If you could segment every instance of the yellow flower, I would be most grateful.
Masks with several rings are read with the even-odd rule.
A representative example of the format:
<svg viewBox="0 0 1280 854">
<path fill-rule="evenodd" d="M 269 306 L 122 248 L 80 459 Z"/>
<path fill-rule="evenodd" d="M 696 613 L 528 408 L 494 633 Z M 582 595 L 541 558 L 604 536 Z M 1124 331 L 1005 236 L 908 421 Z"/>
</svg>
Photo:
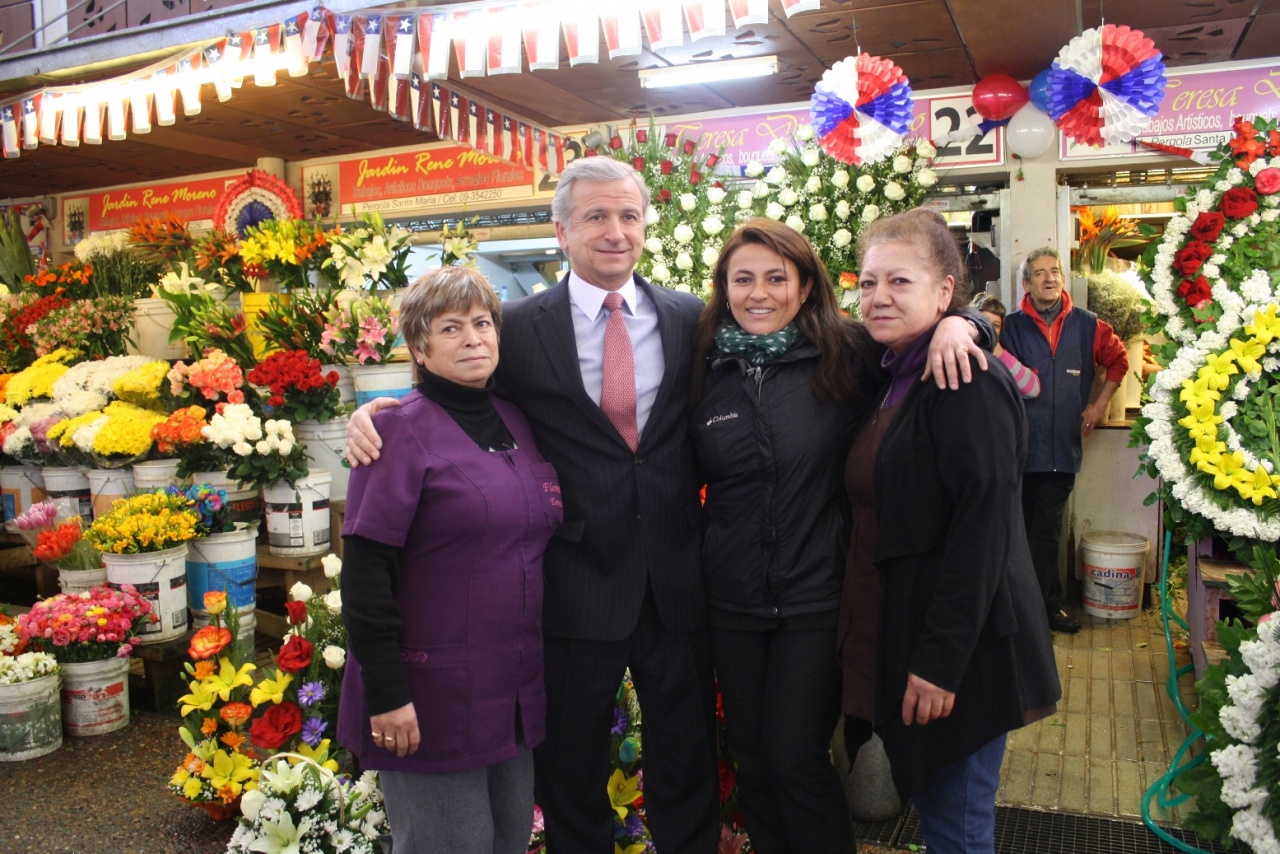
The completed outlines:
<svg viewBox="0 0 1280 854">
<path fill-rule="evenodd" d="M 1198 377 L 1195 381 L 1189 380 L 1184 381 L 1179 397 L 1181 401 L 1187 402 L 1189 406 L 1207 401 L 1219 401 L 1221 396 L 1218 390 L 1211 386 L 1208 377 Z"/>
<path fill-rule="evenodd" d="M 220 670 L 204 683 L 212 693 L 216 694 L 223 702 L 228 702 L 232 691 L 237 687 L 252 685 L 252 678 L 249 674 L 255 670 L 255 664 L 247 662 L 237 670 L 230 658 L 223 656 L 220 660 Z"/>
<path fill-rule="evenodd" d="M 327 757 L 330 744 L 330 739 L 324 739 L 313 749 L 303 741 L 296 749 L 297 753 L 312 760 L 324 768 L 334 773 L 338 772 L 339 768 L 338 763 L 334 760 Z M 302 760 L 291 758 L 289 760 L 291 764 L 296 764 Z"/>
<path fill-rule="evenodd" d="M 169 781 L 169 785 L 174 786 L 180 786 L 186 782 L 191 776 L 190 772 L 183 766 L 180 766 L 175 772 Z"/>
<path fill-rule="evenodd" d="M 210 689 L 208 683 L 196 682 L 189 685 L 190 693 L 179 698 L 180 714 L 184 718 L 193 710 L 210 711 L 217 696 L 215 692 Z"/>
<path fill-rule="evenodd" d="M 162 361 L 149 362 L 134 370 L 126 373 L 115 379 L 111 388 L 117 398 L 140 407 L 153 408 L 158 407 L 162 386 L 170 369 L 168 362 Z"/>
<path fill-rule="evenodd" d="M 191 777 L 183 784 L 183 794 L 189 800 L 195 800 L 200 796 L 203 791 L 203 783 L 200 777 Z"/>
<path fill-rule="evenodd" d="M 1265 353 L 1266 348 L 1264 344 L 1255 339 L 1244 341 L 1234 339 L 1229 343 L 1232 353 L 1241 370 L 1248 374 L 1256 373 L 1261 369 L 1258 361 Z"/>
<path fill-rule="evenodd" d="M 1231 453 L 1222 453 L 1216 454 L 1212 464 L 1199 465 L 1200 470 L 1214 477 L 1214 488 L 1221 491 L 1231 488 L 1238 473 L 1244 466 L 1243 454 L 1238 451 Z"/>
<path fill-rule="evenodd" d="M 1206 358 L 1206 365 L 1198 370 L 1196 379 L 1204 379 L 1209 387 L 1220 391 L 1226 389 L 1230 384 L 1230 376 L 1239 371 L 1234 362 L 1235 356 L 1231 353 L 1225 352 L 1220 354 L 1209 354 Z"/>
<path fill-rule="evenodd" d="M 621 769 L 615 768 L 607 784 L 608 792 L 614 809 L 618 816 L 619 820 L 625 820 L 629 805 L 639 798 L 640 794 L 639 786 L 640 782 L 639 776 L 626 777 Z"/>
<path fill-rule="evenodd" d="M 1273 487 L 1271 475 L 1260 464 L 1253 472 L 1251 478 L 1244 482 L 1238 483 L 1236 488 L 1241 497 L 1260 507 L 1265 499 L 1274 499 L 1278 497 L 1277 490 Z"/>
<path fill-rule="evenodd" d="M 1280 320 L 1277 316 L 1278 305 L 1272 304 L 1263 311 L 1256 312 L 1252 323 L 1245 326 L 1244 332 L 1263 345 L 1267 345 L 1274 339 L 1280 336 Z"/>
<path fill-rule="evenodd" d="M 70 367 L 60 363 L 43 363 L 38 362 L 13 376 L 9 381 L 6 391 L 6 403 L 11 406 L 22 406 L 35 399 L 52 398 L 53 394 L 52 385 L 67 372 Z"/>
<path fill-rule="evenodd" d="M 229 753 L 219 749 L 214 755 L 212 762 L 207 764 L 201 773 L 214 789 L 220 789 L 228 785 L 238 794 L 244 782 L 255 777 L 257 772 L 253 765 L 253 759 L 241 753 Z"/>
<path fill-rule="evenodd" d="M 623 849 L 615 840 L 615 854 L 642 854 L 645 850 L 645 843 L 634 843 Z"/>
<path fill-rule="evenodd" d="M 95 436 L 93 443 L 93 451 L 101 456 L 137 457 L 147 453 L 152 446 L 151 433 L 153 427 L 166 421 L 167 415 L 122 401 L 112 401 L 104 410 L 107 420 Z"/>
<path fill-rule="evenodd" d="M 282 672 L 275 678 L 265 679 L 250 692 L 250 702 L 255 708 L 268 701 L 274 704 L 283 703 L 285 691 L 292 682 L 292 674 Z"/>
<path fill-rule="evenodd" d="M 17 415 L 17 410 L 3 403 L 0 403 L 0 424 L 4 424 L 14 419 Z"/>
</svg>

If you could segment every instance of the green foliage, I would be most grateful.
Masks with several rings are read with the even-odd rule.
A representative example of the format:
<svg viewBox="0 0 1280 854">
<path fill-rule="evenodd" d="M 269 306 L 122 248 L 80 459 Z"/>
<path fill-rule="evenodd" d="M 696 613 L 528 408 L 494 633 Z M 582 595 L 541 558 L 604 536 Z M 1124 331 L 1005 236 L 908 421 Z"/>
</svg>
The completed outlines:
<svg viewBox="0 0 1280 854">
<path fill-rule="evenodd" d="M 22 227 L 20 211 L 15 207 L 10 207 L 6 212 L 0 215 L 0 282 L 7 286 L 15 293 L 21 290 L 26 276 L 36 274 L 36 265 Z"/>
</svg>

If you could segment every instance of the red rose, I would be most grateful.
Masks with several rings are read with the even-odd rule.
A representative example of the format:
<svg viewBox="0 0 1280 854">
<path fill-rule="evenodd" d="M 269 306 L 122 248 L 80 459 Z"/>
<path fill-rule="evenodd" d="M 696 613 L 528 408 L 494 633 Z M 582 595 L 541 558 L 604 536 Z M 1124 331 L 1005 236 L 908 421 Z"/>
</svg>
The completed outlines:
<svg viewBox="0 0 1280 854">
<path fill-rule="evenodd" d="M 1255 177 L 1255 187 L 1258 193 L 1265 195 L 1270 195 L 1280 191 L 1280 169 L 1273 167 L 1269 167 L 1261 170 Z"/>
<path fill-rule="evenodd" d="M 1178 291 L 1190 306 L 1198 308 L 1211 299 L 1212 295 L 1210 286 L 1204 276 L 1198 276 L 1193 279 L 1184 279 L 1178 287 Z"/>
<path fill-rule="evenodd" d="M 314 645 L 303 637 L 296 635 L 290 635 L 276 657 L 277 666 L 283 671 L 293 673 L 306 669 L 310 665 L 314 649 Z"/>
<path fill-rule="evenodd" d="M 283 745 L 302 728 L 302 715 L 298 706 L 291 702 L 285 701 L 279 704 L 270 706 L 263 715 L 255 720 L 250 727 L 251 739 L 256 747 L 268 750 L 275 750 Z"/>
<path fill-rule="evenodd" d="M 691 140 L 686 140 L 683 144 L 683 152 L 687 155 L 692 155 L 696 148 L 696 143 Z"/>
<path fill-rule="evenodd" d="M 1190 230 L 1192 236 L 1198 240 L 1210 243 L 1216 240 L 1220 235 L 1225 223 L 1225 217 L 1222 213 L 1215 211 L 1207 211 L 1199 213 Z"/>
<path fill-rule="evenodd" d="M 707 157 L 706 166 L 709 168 L 715 167 L 718 163 L 718 155 L 712 154 Z"/>
<path fill-rule="evenodd" d="M 674 133 L 666 133 L 664 140 L 664 145 L 669 148 L 674 147 L 676 143 L 677 139 L 677 135 Z"/>
<path fill-rule="evenodd" d="M 307 618 L 307 610 L 305 602 L 295 601 L 286 601 L 285 606 L 288 618 L 288 622 L 292 625 L 298 625 L 304 623 Z"/>
<path fill-rule="evenodd" d="M 1194 240 L 1189 242 L 1179 250 L 1175 255 L 1173 266 L 1182 276 L 1189 277 L 1195 275 L 1203 264 L 1212 254 L 1211 246 L 1203 242 Z"/>
<path fill-rule="evenodd" d="M 587 149 L 584 153 L 584 157 L 592 157 L 597 156 L 598 152 L 593 149 Z"/>
<path fill-rule="evenodd" d="M 332 370 L 324 375 L 324 380 L 330 387 L 336 387 L 340 380 L 340 377 L 337 371 Z"/>
<path fill-rule="evenodd" d="M 695 185 L 699 184 L 702 179 L 702 174 L 696 170 L 691 172 L 689 180 L 691 185 Z"/>
<path fill-rule="evenodd" d="M 1257 195 L 1252 189 L 1245 187 L 1234 187 L 1224 193 L 1218 208 L 1228 217 L 1239 219 L 1250 216 L 1258 207 Z"/>
<path fill-rule="evenodd" d="M 647 143 L 647 131 L 642 129 L 636 131 L 636 141 L 641 144 Z"/>
<path fill-rule="evenodd" d="M 645 166 L 645 161 L 643 157 L 638 156 L 632 159 L 632 164 L 635 170 L 639 172 L 643 170 Z"/>
<path fill-rule="evenodd" d="M 669 160 L 664 160 L 660 162 L 660 173 L 663 175 L 670 175 L 673 168 L 673 163 Z"/>
<path fill-rule="evenodd" d="M 615 151 L 619 150 L 623 147 L 623 143 L 620 137 L 616 136 L 612 136 L 609 142 L 609 148 Z"/>
<path fill-rule="evenodd" d="M 671 194 L 670 190 L 666 189 L 659 190 L 659 197 L 661 202 L 669 202 L 671 198 Z"/>
</svg>

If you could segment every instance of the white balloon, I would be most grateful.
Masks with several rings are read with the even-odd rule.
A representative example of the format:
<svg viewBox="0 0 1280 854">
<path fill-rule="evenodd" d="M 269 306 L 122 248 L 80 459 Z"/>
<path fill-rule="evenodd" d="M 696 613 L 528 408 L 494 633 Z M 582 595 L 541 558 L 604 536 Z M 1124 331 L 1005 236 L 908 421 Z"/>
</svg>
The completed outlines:
<svg viewBox="0 0 1280 854">
<path fill-rule="evenodd" d="M 1028 103 L 1020 108 L 1010 119 L 1009 123 L 1005 128 L 1005 138 L 1010 150 L 1021 158 L 1036 158 L 1049 149 L 1057 138 L 1056 127 L 1051 118 Z"/>
</svg>

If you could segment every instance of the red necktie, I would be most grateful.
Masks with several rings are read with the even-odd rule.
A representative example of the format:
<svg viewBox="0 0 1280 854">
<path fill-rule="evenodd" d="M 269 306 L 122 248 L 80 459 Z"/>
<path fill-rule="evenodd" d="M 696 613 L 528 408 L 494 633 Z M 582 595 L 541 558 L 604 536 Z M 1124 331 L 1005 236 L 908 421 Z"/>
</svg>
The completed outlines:
<svg viewBox="0 0 1280 854">
<path fill-rule="evenodd" d="M 612 292 L 605 297 L 604 306 L 610 313 L 606 326 L 602 372 L 601 409 L 617 429 L 634 454 L 638 446 L 634 357 L 631 341 L 625 325 L 622 309 L 624 300 L 618 292 Z"/>
</svg>

